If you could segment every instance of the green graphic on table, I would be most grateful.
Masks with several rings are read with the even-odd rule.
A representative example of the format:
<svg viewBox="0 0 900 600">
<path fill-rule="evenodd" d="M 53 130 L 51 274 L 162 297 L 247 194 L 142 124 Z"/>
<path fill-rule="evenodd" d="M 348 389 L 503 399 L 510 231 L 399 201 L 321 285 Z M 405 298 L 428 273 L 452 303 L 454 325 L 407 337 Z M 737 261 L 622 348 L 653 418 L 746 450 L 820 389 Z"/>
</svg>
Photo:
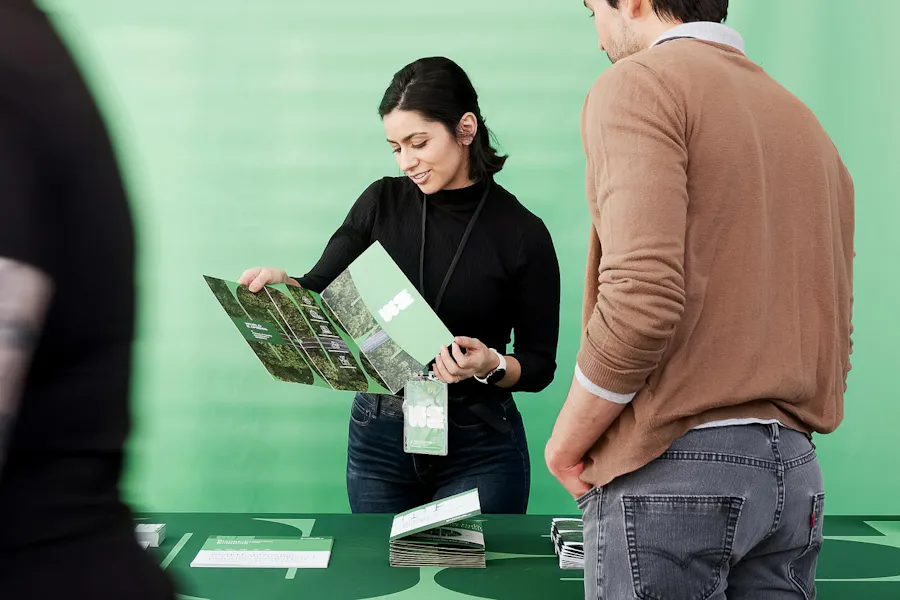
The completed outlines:
<svg viewBox="0 0 900 600">
<path fill-rule="evenodd" d="M 393 517 L 386 515 L 267 515 L 178 513 L 143 515 L 153 523 L 166 523 L 167 538 L 160 549 L 150 549 L 162 562 L 188 534 L 192 534 L 167 564 L 167 572 L 177 580 L 183 597 L 210 600 L 294 600 L 301 597 L 319 600 L 460 600 L 473 597 L 494 600 L 520 600 L 524 598 L 583 599 L 583 580 L 580 571 L 559 570 L 549 539 L 550 516 L 529 516 L 481 515 L 487 551 L 487 569 L 392 568 L 388 566 L 388 541 Z M 825 540 L 820 557 L 817 582 L 819 600 L 897 600 L 900 596 L 900 517 L 849 517 L 827 516 L 825 520 Z M 283 569 L 192 569 L 189 565 L 209 535 L 289 536 L 302 534 L 335 538 L 328 569 L 301 569 L 292 574 Z"/>
</svg>

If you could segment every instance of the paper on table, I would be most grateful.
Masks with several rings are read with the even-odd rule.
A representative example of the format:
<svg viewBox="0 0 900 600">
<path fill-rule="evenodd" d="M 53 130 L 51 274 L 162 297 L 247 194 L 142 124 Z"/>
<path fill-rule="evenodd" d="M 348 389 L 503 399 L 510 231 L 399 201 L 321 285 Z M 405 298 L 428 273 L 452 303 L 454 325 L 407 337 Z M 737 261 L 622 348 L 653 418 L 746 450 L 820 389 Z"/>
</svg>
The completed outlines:
<svg viewBox="0 0 900 600">
<path fill-rule="evenodd" d="M 334 538 L 326 537 L 293 538 L 281 537 L 260 538 L 253 536 L 210 536 L 191 563 L 191 567 L 281 568 L 328 568 Z"/>
</svg>

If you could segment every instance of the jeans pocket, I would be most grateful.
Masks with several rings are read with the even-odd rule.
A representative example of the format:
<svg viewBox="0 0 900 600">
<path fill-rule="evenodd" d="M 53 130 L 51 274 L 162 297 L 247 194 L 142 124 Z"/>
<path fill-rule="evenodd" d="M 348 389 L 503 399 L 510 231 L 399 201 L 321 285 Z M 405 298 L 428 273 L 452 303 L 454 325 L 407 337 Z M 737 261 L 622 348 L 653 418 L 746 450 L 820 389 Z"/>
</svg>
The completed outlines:
<svg viewBox="0 0 900 600">
<path fill-rule="evenodd" d="M 448 414 L 449 425 L 458 430 L 463 431 L 475 431 L 486 432 L 492 434 L 496 432 L 495 427 L 484 417 L 490 417 L 492 414 L 494 420 L 503 421 L 507 419 L 508 408 L 506 405 L 494 402 L 486 402 L 475 408 L 468 406 L 461 406 L 454 410 L 450 410 Z M 485 411 L 490 414 L 484 415 Z"/>
<path fill-rule="evenodd" d="M 807 545 L 799 556 L 790 563 L 790 578 L 800 589 L 804 596 L 808 600 L 816 597 L 815 579 L 817 560 L 823 541 L 823 533 L 822 528 L 825 492 L 813 495 L 809 524 L 809 532 Z"/>
<path fill-rule="evenodd" d="M 350 417 L 352 422 L 360 427 L 364 427 L 368 425 L 372 418 L 372 413 L 371 409 L 365 406 L 355 399 L 351 406 Z"/>
<path fill-rule="evenodd" d="M 580 510 L 584 511 L 587 504 L 593 496 L 595 496 L 600 488 L 596 487 L 592 487 L 589 491 L 576 498 L 575 501 L 578 506 Z"/>
<path fill-rule="evenodd" d="M 744 498 L 727 496 L 679 496 L 654 495 L 650 496 L 624 496 L 623 501 L 627 546 L 636 597 L 642 600 L 705 600 L 715 593 L 721 582 L 723 568 L 731 558 L 737 524 L 744 504 Z"/>
</svg>

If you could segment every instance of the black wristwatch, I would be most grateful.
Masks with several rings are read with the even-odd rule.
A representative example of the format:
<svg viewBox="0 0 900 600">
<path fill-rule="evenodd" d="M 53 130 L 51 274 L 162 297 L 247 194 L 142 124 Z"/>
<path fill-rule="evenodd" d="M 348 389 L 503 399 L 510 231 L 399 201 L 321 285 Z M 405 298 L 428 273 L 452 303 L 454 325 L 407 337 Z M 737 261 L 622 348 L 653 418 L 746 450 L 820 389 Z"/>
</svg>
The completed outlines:
<svg viewBox="0 0 900 600">
<path fill-rule="evenodd" d="M 475 375 L 474 378 L 478 381 L 484 384 L 494 384 L 499 382 L 505 377 L 507 364 L 505 357 L 496 350 L 492 348 L 488 349 L 495 354 L 496 354 L 499 359 L 499 363 L 497 367 L 482 378 Z"/>
</svg>

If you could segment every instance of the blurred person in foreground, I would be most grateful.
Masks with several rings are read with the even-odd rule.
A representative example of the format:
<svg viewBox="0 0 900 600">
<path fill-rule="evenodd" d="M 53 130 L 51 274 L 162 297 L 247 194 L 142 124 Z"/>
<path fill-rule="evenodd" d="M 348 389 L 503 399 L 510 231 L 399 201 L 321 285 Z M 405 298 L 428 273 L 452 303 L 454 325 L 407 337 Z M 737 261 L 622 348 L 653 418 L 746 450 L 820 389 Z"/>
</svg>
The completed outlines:
<svg viewBox="0 0 900 600">
<path fill-rule="evenodd" d="M 847 374 L 850 368 L 854 199 L 852 180 L 837 150 L 812 112 L 745 55 L 740 34 L 725 24 L 728 0 L 585 0 L 596 24 L 600 45 L 613 63 L 594 83 L 583 108 L 582 133 L 587 162 L 587 195 L 593 220 L 584 303 L 584 330 L 574 380 L 545 451 L 548 468 L 577 499 L 584 515 L 586 598 L 663 598 L 805 600 L 815 597 L 815 571 L 821 543 L 825 489 L 811 434 L 832 432 L 841 423 Z"/>
<path fill-rule="evenodd" d="M 101 117 L 75 66 L 44 13 L 29 0 L 0 0 L 0 597 L 21 600 L 63 598 L 99 600 L 173 600 L 173 587 L 153 560 L 136 542 L 130 510 L 121 500 L 118 487 L 130 417 L 128 401 L 134 312 L 132 223 L 117 164 Z"/>
</svg>

